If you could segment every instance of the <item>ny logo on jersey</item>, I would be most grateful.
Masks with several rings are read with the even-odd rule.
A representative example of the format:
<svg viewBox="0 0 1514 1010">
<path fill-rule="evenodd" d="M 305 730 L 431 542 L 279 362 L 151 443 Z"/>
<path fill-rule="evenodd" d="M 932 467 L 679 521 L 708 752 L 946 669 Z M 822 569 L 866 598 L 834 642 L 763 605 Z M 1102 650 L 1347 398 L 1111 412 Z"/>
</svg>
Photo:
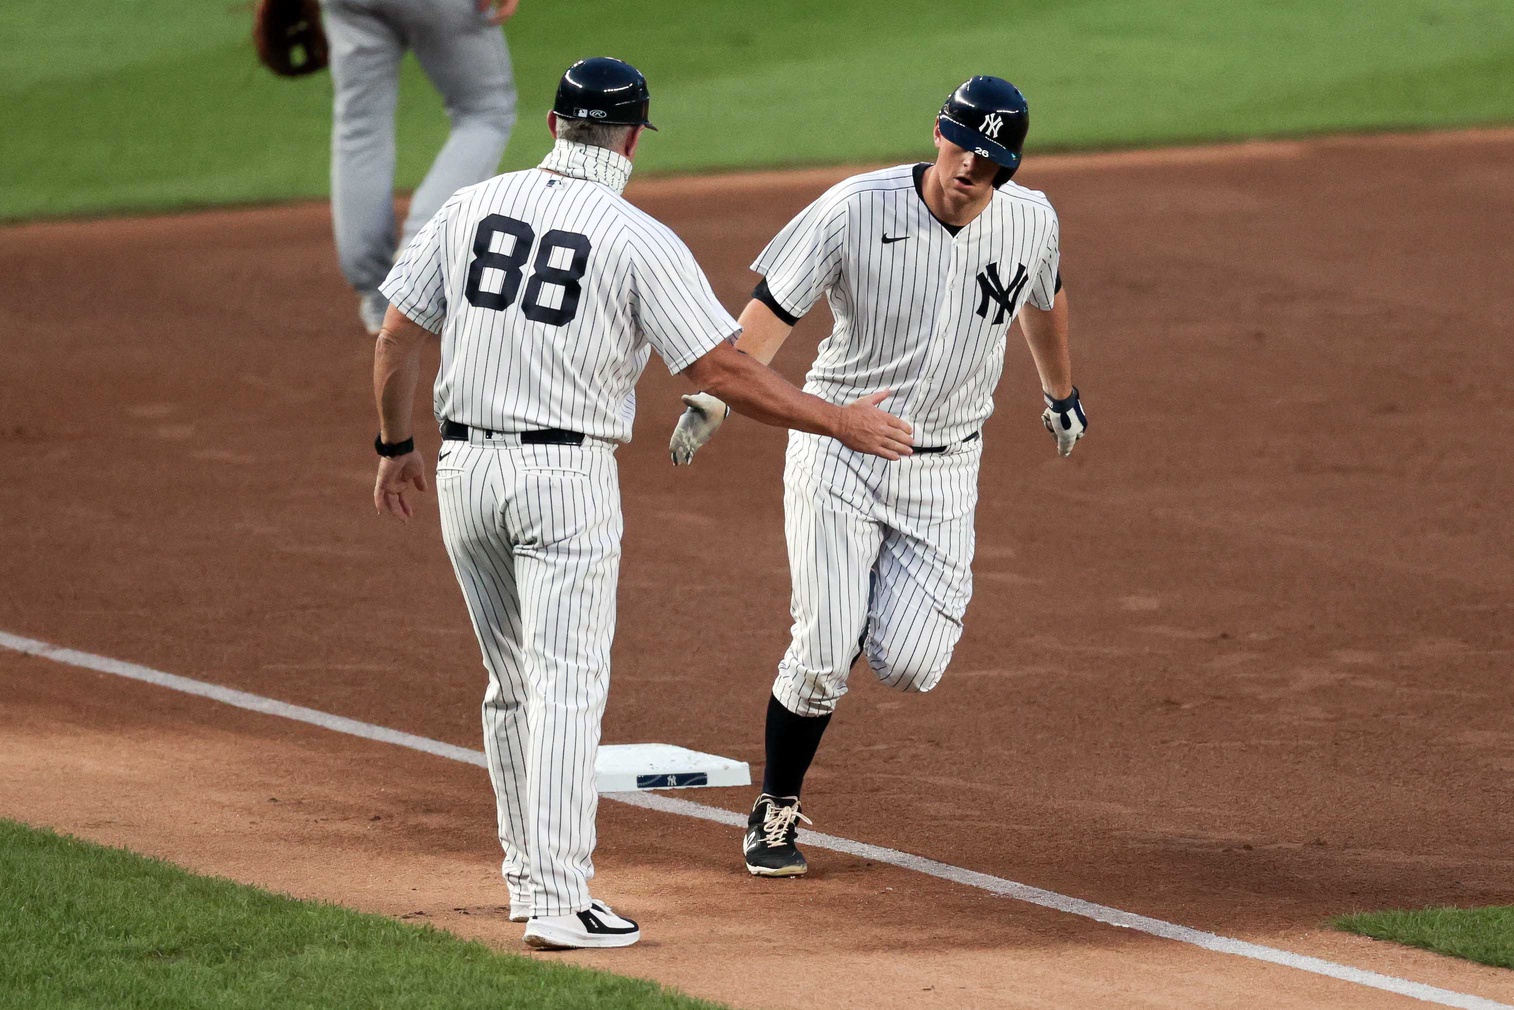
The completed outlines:
<svg viewBox="0 0 1514 1010">
<path fill-rule="evenodd" d="M 996 140 L 1003 125 L 1002 117 L 997 113 L 989 113 L 984 119 L 980 129 L 980 132 L 989 139 Z"/>
<path fill-rule="evenodd" d="M 1024 264 L 1017 264 L 1017 273 L 1007 288 L 998 274 L 997 262 L 990 262 L 977 277 L 981 298 L 976 310 L 977 315 L 987 318 L 990 301 L 994 302 L 997 306 L 992 325 L 1002 324 L 1028 281 L 1028 274 Z"/>
</svg>

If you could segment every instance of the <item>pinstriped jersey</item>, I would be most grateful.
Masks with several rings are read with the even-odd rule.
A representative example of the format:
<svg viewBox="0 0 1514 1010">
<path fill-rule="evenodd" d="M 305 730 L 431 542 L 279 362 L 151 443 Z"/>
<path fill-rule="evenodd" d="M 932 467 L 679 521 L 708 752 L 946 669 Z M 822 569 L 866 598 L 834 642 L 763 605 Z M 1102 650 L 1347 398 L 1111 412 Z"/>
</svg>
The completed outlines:
<svg viewBox="0 0 1514 1010">
<path fill-rule="evenodd" d="M 1049 311 L 1059 284 L 1059 227 L 1056 213 L 1044 194 L 1006 182 L 979 216 L 955 233 L 932 215 L 918 188 L 923 166 L 902 165 L 849 178 L 829 190 L 786 225 L 756 259 L 751 269 L 764 276 L 768 295 L 788 317 L 803 316 L 824 294 L 836 323 L 820 347 L 804 389 L 837 405 L 888 387 L 896 392 L 879 406 L 914 425 L 916 445 L 943 445 L 959 441 L 980 428 L 993 411 L 992 394 L 1002 373 L 1008 328 L 1025 301 Z"/>
<path fill-rule="evenodd" d="M 405 316 L 442 337 L 441 363 L 434 390 L 435 416 L 474 427 L 513 432 L 557 427 L 624 443 L 630 440 L 635 407 L 634 388 L 653 348 L 675 374 L 739 331 L 737 323 L 719 303 L 686 245 L 669 229 L 619 196 L 631 164 L 613 152 L 560 142 L 542 167 L 505 174 L 457 192 L 408 245 L 380 290 Z"/>
</svg>

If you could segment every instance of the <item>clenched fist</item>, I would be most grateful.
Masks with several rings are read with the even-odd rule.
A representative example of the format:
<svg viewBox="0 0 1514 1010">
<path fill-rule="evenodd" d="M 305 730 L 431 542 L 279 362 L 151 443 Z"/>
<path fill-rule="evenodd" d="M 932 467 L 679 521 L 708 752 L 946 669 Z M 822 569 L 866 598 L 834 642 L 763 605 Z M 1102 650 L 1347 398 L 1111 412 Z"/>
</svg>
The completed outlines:
<svg viewBox="0 0 1514 1010">
<path fill-rule="evenodd" d="M 1085 434 L 1088 424 L 1085 412 L 1080 402 L 1078 390 L 1075 386 L 1068 397 L 1056 400 L 1048 393 L 1043 392 L 1046 408 L 1042 415 L 1043 424 L 1056 440 L 1059 454 L 1064 457 L 1069 456 L 1078 440 Z"/>
</svg>

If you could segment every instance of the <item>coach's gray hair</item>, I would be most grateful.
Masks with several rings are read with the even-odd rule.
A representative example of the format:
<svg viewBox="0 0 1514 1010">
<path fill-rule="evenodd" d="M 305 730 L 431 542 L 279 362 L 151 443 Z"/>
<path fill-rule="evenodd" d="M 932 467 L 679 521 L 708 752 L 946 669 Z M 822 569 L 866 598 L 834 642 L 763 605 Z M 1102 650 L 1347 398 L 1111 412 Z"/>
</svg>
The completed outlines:
<svg viewBox="0 0 1514 1010">
<path fill-rule="evenodd" d="M 629 134 L 634 127 L 625 125 L 617 125 L 597 123 L 590 120 L 565 118 L 560 115 L 557 119 L 557 139 L 617 151 L 622 149 Z"/>
</svg>

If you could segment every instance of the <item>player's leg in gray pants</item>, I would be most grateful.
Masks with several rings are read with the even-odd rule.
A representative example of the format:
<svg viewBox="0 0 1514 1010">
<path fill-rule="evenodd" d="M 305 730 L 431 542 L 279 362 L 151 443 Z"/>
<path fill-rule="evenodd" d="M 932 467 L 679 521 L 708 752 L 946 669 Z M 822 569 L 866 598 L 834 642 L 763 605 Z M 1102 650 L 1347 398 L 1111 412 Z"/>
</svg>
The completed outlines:
<svg viewBox="0 0 1514 1010">
<path fill-rule="evenodd" d="M 333 224 L 340 268 L 350 284 L 360 292 L 375 290 L 391 268 L 396 247 L 393 193 L 395 159 L 395 109 L 398 92 L 398 70 L 405 46 L 399 31 L 373 5 L 355 0 L 324 0 L 323 20 L 330 44 L 331 68 L 334 92 L 331 175 Z"/>
<path fill-rule="evenodd" d="M 413 4 L 417 11 L 409 31 L 410 41 L 421 67 L 442 96 L 452 131 L 419 187 L 413 193 L 402 236 L 402 244 L 408 242 L 456 191 L 495 175 L 516 120 L 516 95 L 510 57 L 504 36 L 498 28 L 490 27 L 477 12 L 474 0 L 428 0 L 434 16 L 422 19 L 419 15 L 429 4 Z"/>
<path fill-rule="evenodd" d="M 494 175 L 515 120 L 515 93 L 508 51 L 501 31 L 488 25 L 471 0 L 323 0 L 324 23 L 330 42 L 334 97 L 332 153 L 332 199 L 334 228 L 340 266 L 349 283 L 360 293 L 375 290 L 390 270 L 398 243 L 393 206 L 395 159 L 395 112 L 400 61 L 406 48 L 413 48 L 425 72 L 442 95 L 453 130 L 413 198 L 402 239 L 407 242 L 456 190 Z"/>
<path fill-rule="evenodd" d="M 588 909 L 598 796 L 594 769 L 609 681 L 622 526 L 616 463 L 610 447 L 525 446 L 509 448 L 447 441 L 438 464 L 437 489 L 445 541 L 490 675 L 483 710 L 486 757 L 497 800 L 499 833 L 512 901 L 530 903 L 533 915 L 558 915 Z"/>
</svg>

